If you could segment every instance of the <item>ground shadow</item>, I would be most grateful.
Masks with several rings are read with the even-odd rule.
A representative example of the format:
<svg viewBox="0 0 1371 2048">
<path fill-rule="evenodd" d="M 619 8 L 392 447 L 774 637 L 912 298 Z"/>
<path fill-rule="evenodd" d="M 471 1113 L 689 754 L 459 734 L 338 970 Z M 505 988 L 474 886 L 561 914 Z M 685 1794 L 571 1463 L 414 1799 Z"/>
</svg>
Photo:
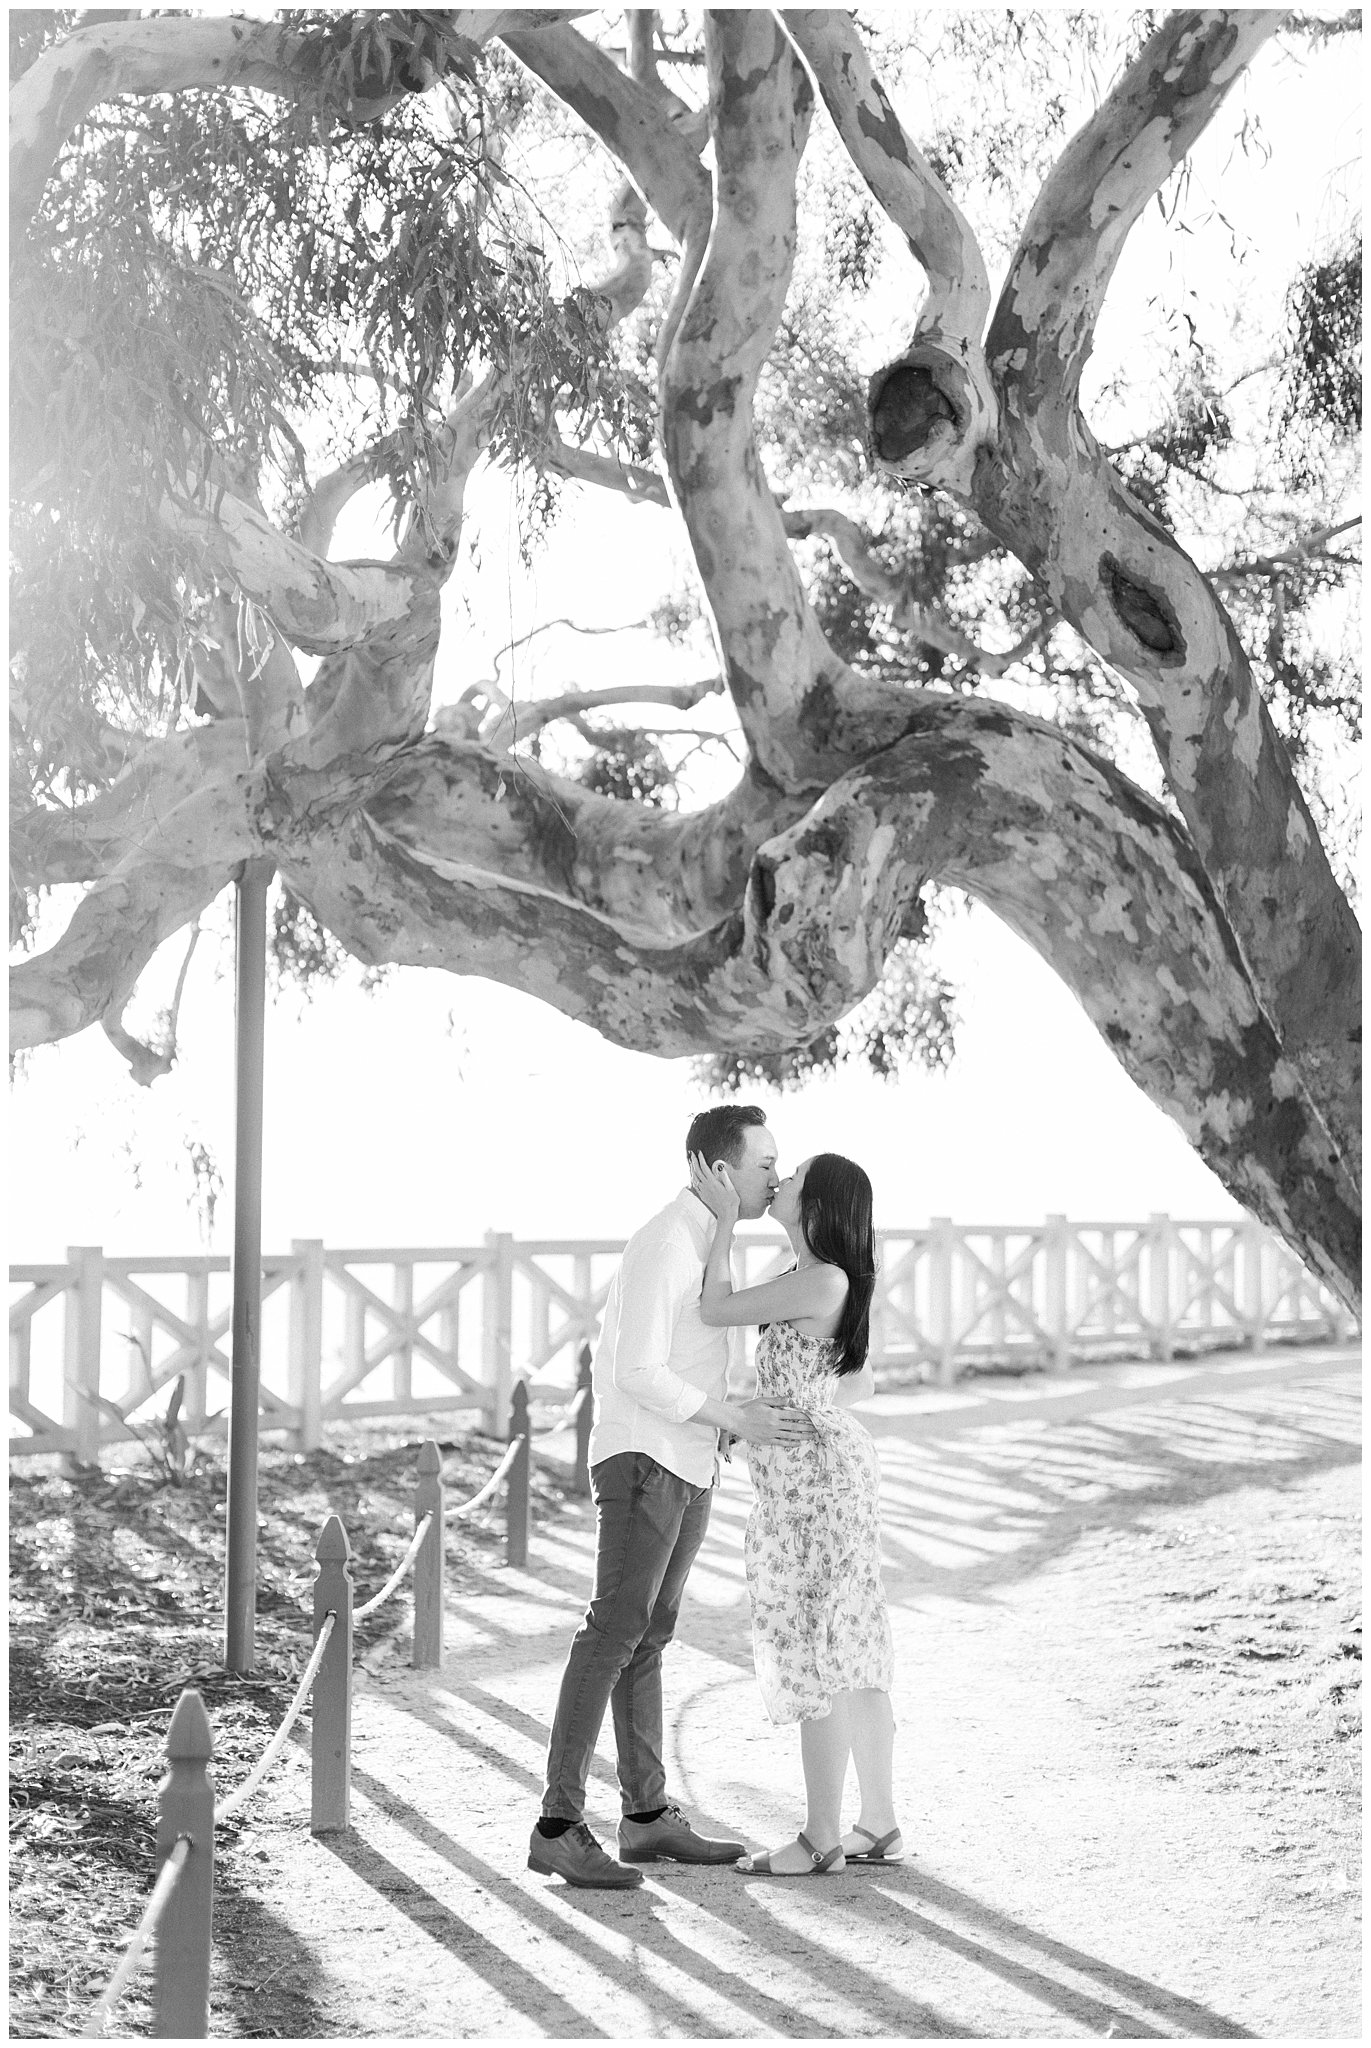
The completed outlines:
<svg viewBox="0 0 1371 2048">
<path fill-rule="evenodd" d="M 878 2034 L 899 2038 L 975 2038 L 954 2014 L 918 1996 L 903 1980 L 919 1969 L 918 1943 L 930 1944 L 1093 2033 L 1132 2038 L 1253 2038 L 1246 2028 L 1201 2003 L 1057 1939 L 907 1864 L 876 1873 L 851 1871 L 841 1878 L 785 1887 L 786 1898 L 806 1907 L 805 1925 L 762 1909 L 753 1880 L 731 1871 L 659 1863 L 648 1871 L 651 1883 L 638 1893 L 580 1891 L 508 1875 L 466 1848 L 379 1780 L 355 1772 L 358 1789 L 384 1814 L 471 1882 L 518 1910 L 526 1925 L 649 2006 L 665 2032 L 689 2025 L 699 2039 L 722 2037 L 710 2014 L 592 1941 L 578 1940 L 567 1914 L 623 1935 L 713 1996 L 726 1999 L 767 2032 L 829 2039 Z M 555 2022 L 565 2038 L 604 2036 L 606 2029 L 473 1929 L 365 1839 L 363 1827 L 325 1846 L 540 2025 Z M 747 1975 L 711 1960 L 663 1914 L 663 1891 L 711 1917 L 758 1956 L 758 1968 Z M 779 1998 L 758 1981 L 770 1961 L 806 1975 L 814 2003 L 840 1999 L 847 2010 L 843 2025 L 827 2025 L 804 2010 L 794 1995 Z M 852 1948 L 883 1959 L 877 1969 L 850 1960 Z M 849 1938 L 852 1922 L 860 1922 L 860 1941 Z"/>
<path fill-rule="evenodd" d="M 376 1848 L 355 1827 L 348 1834 L 320 1837 L 321 1845 L 413 1922 L 426 1936 L 442 1945 L 532 2019 L 548 2024 L 552 2038 L 604 2038 L 604 2030 L 569 2001 L 549 1989 L 542 1978 L 472 1928 Z M 397 1818 L 397 1803 L 384 1787 L 354 1771 L 354 1783 L 367 1786 L 376 1804 Z M 448 1858 L 488 1887 L 488 1868 L 473 1858 Z M 411 1830 L 430 1846 L 447 1840 L 427 1825 Z"/>
<path fill-rule="evenodd" d="M 988 1939 L 1030 1950 L 1046 1962 L 1098 1981 L 1109 1991 L 1193 2038 L 1255 2038 L 1248 2030 L 1210 2008 L 1040 1932 L 909 1865 L 891 1880 L 892 1873 L 872 1874 L 871 1882 L 891 1896 L 911 1905 L 922 1905 L 975 1920 Z M 916 1912 L 921 1931 L 929 1938 L 956 1942 L 957 1936 Z M 1011 1981 L 1028 1981 L 1018 1975 L 1019 1966 L 1007 1963 Z M 1028 1973 L 1044 1986 L 1050 1981 L 1039 1972 Z M 1063 2012 L 1075 2009 L 1062 2004 Z"/>
<path fill-rule="evenodd" d="M 331 1995 L 336 1983 L 326 1963 L 287 1921 L 225 1877 L 220 1870 L 214 1909 L 214 1970 L 211 1983 L 210 2035 L 235 2039 L 278 2038 L 286 2039 L 339 2038 L 341 2016 Z"/>
<path fill-rule="evenodd" d="M 934 1590 L 974 1600 L 1031 1575 L 1096 1529 L 1126 1530 L 1157 1508 L 1203 1502 L 1252 1484 L 1283 1489 L 1322 1469 L 1359 1461 L 1361 1445 L 1340 1426 L 1356 1417 L 1356 1403 L 1339 1401 L 1329 1428 L 1242 1414 L 1212 1403 L 1175 1403 L 1164 1415 L 1140 1408 L 1061 1425 L 1017 1423 L 987 1440 L 985 1434 L 921 1443 L 880 1440 L 884 1472 L 882 1519 L 887 1548 L 885 1577 L 889 1597 L 900 1602 Z"/>
<path fill-rule="evenodd" d="M 421 1812 L 381 1782 L 354 1770 L 354 1784 L 386 1815 L 469 1880 L 513 1908 L 538 1935 L 558 1941 L 597 1973 L 651 2006 L 666 2032 L 679 2033 L 688 2022 L 696 2038 L 726 2038 L 708 2015 L 675 1990 L 667 1991 L 596 1941 L 583 1938 L 544 1899 L 546 1881 L 533 1875 L 517 1881 L 458 1843 Z M 712 1995 L 728 1999 L 772 2031 L 793 2034 L 797 2017 L 793 2000 L 778 1999 L 738 1972 L 712 1963 L 661 1919 L 662 1901 L 654 1885 L 633 1893 L 581 1891 L 555 1884 L 556 1906 L 620 1933 L 628 1926 L 635 1948 L 649 1950 Z M 545 2018 L 549 1995 L 544 1983 L 463 1924 L 356 1832 L 328 1843 L 335 1853 L 388 1897 L 400 1886 L 395 1902 L 432 1935 L 436 1925 L 448 1929 L 437 1937 L 532 2017 Z M 967 2036 L 952 2020 L 851 1962 L 824 1941 L 817 1929 L 812 1941 L 815 1986 L 842 1994 L 858 2018 L 879 2020 L 880 2031 L 904 2038 Z M 713 1888 L 727 1900 L 719 1916 L 766 1953 L 779 1930 L 746 1899 L 744 1882 L 735 1872 L 659 1865 L 650 1873 L 691 1885 L 696 1904 Z M 555 1998 L 576 2037 L 605 2032 L 561 1998 Z M 806 2022 L 814 2038 L 848 2038 L 848 2030 Z"/>
<path fill-rule="evenodd" d="M 1312 1392 L 1297 1388 L 1259 1389 L 1264 1411 L 1256 1415 L 1216 1400 L 1176 1399 L 1068 1421 L 1022 1416 L 942 1440 L 900 1437 L 897 1417 L 877 1436 L 883 1464 L 882 1514 L 888 1598 L 903 1603 L 933 1592 L 976 1601 L 994 1598 L 998 1588 L 1030 1576 L 1098 1528 L 1127 1529 L 1156 1509 L 1211 1499 L 1253 1484 L 1285 1487 L 1317 1470 L 1360 1460 L 1357 1390 L 1321 1386 Z M 506 1628 L 484 1603 L 478 1626 L 510 1672 L 545 1661 L 549 1637 L 574 1634 L 593 1571 L 593 1511 L 577 1501 L 563 1524 L 555 1521 L 537 1531 L 528 1571 L 507 1581 L 510 1596 L 548 1600 L 547 1629 L 533 1634 Z M 678 1635 L 744 1672 L 752 1670 L 740 1552 L 750 1497 L 745 1488 L 731 1486 L 719 1495 L 693 1578 L 732 1594 L 722 1602 L 687 1594 Z M 569 1534 L 584 1554 L 569 1562 L 563 1541 Z"/>
</svg>

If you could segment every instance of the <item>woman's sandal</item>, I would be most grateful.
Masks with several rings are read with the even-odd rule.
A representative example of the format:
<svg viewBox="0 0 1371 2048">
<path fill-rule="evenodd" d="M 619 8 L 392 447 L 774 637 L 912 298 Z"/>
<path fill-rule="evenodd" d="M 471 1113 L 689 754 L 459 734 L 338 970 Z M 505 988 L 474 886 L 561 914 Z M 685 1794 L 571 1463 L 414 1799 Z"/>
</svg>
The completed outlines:
<svg viewBox="0 0 1371 2048">
<path fill-rule="evenodd" d="M 761 1851 L 740 1861 L 736 1866 L 743 1874 L 761 1874 L 785 1877 L 828 1874 L 836 1868 L 842 1869 L 844 1855 L 841 1839 L 835 1847 L 822 1855 L 816 1851 L 806 1835 L 801 1831 L 797 1838 L 812 1859 L 810 1869 L 793 1872 L 772 1870 L 769 1851 Z"/>
<path fill-rule="evenodd" d="M 860 1865 L 892 1864 L 905 1861 L 903 1849 L 896 1855 L 888 1854 L 889 1845 L 900 1838 L 901 1830 L 897 1827 L 878 1839 L 868 1830 L 854 1824 L 852 1832 L 863 1837 L 871 1845 L 868 1849 L 850 1852 L 846 1856 L 846 1863 Z"/>
</svg>

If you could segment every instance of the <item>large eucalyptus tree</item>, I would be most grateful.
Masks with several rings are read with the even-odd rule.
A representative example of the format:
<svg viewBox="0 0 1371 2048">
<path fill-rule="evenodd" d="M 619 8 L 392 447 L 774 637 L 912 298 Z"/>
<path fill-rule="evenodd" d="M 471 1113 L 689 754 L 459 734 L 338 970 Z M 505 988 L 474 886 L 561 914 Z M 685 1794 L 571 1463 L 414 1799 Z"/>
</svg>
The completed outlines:
<svg viewBox="0 0 1371 2048">
<path fill-rule="evenodd" d="M 996 296 L 973 225 L 901 122 L 848 12 L 739 9 L 704 16 L 705 107 L 669 86 L 651 13 L 630 13 L 617 51 L 563 9 L 228 16 L 106 14 L 31 18 L 12 104 L 11 168 L 17 552 L 31 572 L 16 588 L 16 880 L 83 888 L 66 931 L 12 974 L 14 1044 L 46 1044 L 101 1020 L 133 1059 L 156 1065 L 119 1023 L 148 960 L 258 856 L 359 960 L 436 966 L 513 983 L 625 1045 L 658 1053 L 780 1054 L 808 1045 L 875 985 L 937 883 L 967 890 L 1024 937 L 1072 989 L 1133 1080 L 1172 1117 L 1228 1188 L 1350 1299 L 1358 1282 L 1359 934 L 1229 608 L 1082 413 L 1081 378 L 1124 241 L 1283 16 L 1269 9 L 1171 14 L 1150 32 L 1025 206 L 1017 248 Z M 795 543 L 827 532 L 867 596 L 889 601 L 921 647 L 963 655 L 967 644 L 845 514 L 778 504 L 758 450 L 759 379 L 789 374 L 782 331 L 797 239 L 797 179 L 818 98 L 866 188 L 909 247 L 910 337 L 866 392 L 866 449 L 875 473 L 930 492 L 978 547 L 1021 564 L 1038 610 L 1132 692 L 1165 775 L 1160 803 L 1064 722 L 848 657 L 805 587 Z M 702 811 L 669 810 L 541 766 L 527 736 L 596 702 L 584 693 L 500 717 L 430 712 L 442 588 L 457 564 L 467 480 L 482 455 L 668 500 L 683 522 L 747 758 L 729 794 Z M 526 112 L 535 79 L 618 161 L 604 276 L 561 295 L 512 220 L 500 134 Z M 388 560 L 330 559 L 339 510 L 379 475 L 392 479 L 400 514 Z M 615 336 L 653 300 L 656 221 L 675 252 L 642 380 Z"/>
</svg>

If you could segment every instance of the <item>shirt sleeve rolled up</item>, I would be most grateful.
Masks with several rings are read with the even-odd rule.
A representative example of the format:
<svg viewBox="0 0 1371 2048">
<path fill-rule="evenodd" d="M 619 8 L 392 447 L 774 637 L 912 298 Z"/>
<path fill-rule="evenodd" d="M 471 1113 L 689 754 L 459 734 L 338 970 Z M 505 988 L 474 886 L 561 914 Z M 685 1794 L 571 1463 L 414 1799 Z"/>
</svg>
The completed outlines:
<svg viewBox="0 0 1371 2048">
<path fill-rule="evenodd" d="M 685 1248 L 669 1243 L 646 1243 L 629 1245 L 621 1268 L 619 1318 L 612 1368 L 613 1385 L 632 1399 L 677 1423 L 689 1420 L 705 1402 L 707 1395 L 672 1370 L 668 1362 L 677 1320 L 684 1305 L 699 1294 L 702 1274 L 698 1262 L 691 1259 Z"/>
</svg>

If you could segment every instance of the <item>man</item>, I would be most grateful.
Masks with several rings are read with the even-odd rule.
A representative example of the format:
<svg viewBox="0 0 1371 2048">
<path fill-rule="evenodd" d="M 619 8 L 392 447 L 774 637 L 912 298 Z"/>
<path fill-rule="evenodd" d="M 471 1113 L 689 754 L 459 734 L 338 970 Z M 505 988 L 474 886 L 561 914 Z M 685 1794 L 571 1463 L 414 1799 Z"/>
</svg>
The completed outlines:
<svg viewBox="0 0 1371 2048">
<path fill-rule="evenodd" d="M 699 1312 L 704 1263 L 715 1222 L 702 1202 L 687 1188 L 630 1239 L 609 1292 L 592 1374 L 595 1411 L 588 1456 L 598 1524 L 595 1577 L 590 1606 L 570 1649 L 553 1721 L 542 1813 L 530 1839 L 529 1868 L 584 1887 L 625 1888 L 642 1884 L 636 1864 L 661 1858 L 700 1863 L 732 1862 L 744 1853 L 743 1843 L 703 1838 L 668 1796 L 663 1765 L 661 1653 L 672 1637 L 687 1576 L 707 1529 L 720 1433 L 758 1443 L 799 1442 L 812 1427 L 801 1412 L 774 1399 L 728 1400 L 729 1331 L 704 1327 Z M 685 1149 L 727 1164 L 740 1196 L 742 1218 L 763 1216 L 779 1186 L 776 1146 L 760 1108 L 725 1104 L 693 1119 Z M 584 1821 L 586 1780 L 607 1704 L 612 1704 L 623 1814 L 617 1834 L 621 1862 L 609 1857 Z"/>
</svg>

